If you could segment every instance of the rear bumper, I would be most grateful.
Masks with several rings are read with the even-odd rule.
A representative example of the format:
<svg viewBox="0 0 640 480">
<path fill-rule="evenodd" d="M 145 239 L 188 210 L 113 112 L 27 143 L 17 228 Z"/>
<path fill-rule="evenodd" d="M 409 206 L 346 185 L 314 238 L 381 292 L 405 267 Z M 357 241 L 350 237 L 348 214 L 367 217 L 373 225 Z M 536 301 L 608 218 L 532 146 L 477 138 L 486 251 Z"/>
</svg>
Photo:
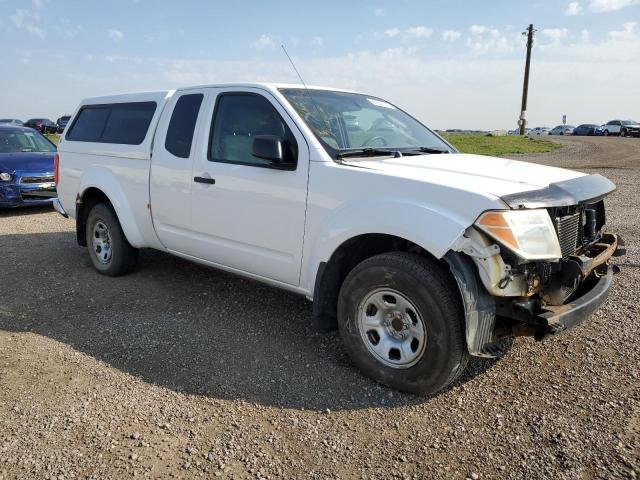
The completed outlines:
<svg viewBox="0 0 640 480">
<path fill-rule="evenodd" d="M 56 212 L 57 212 L 63 216 L 63 217 L 68 218 L 68 215 L 64 209 L 59 199 L 55 198 L 53 201 L 53 206 Z"/>
</svg>

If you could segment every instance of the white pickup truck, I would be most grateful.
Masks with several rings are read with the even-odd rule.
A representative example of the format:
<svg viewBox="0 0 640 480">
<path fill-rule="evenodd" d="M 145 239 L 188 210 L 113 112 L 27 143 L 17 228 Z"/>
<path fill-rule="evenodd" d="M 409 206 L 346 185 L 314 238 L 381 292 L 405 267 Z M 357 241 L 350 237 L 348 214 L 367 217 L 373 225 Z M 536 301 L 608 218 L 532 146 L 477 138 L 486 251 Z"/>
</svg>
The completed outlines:
<svg viewBox="0 0 640 480">
<path fill-rule="evenodd" d="M 78 244 L 87 247 L 94 267 L 102 274 L 116 276 L 133 271 L 139 248 L 154 248 L 295 292 L 313 300 L 313 320 L 324 331 L 338 327 L 353 362 L 367 375 L 394 388 L 417 393 L 434 393 L 452 383 L 463 372 L 469 356 L 494 357 L 500 355 L 502 337 L 524 335 L 543 339 L 587 318 L 605 299 L 617 267 L 608 264 L 611 257 L 623 252 L 617 235 L 605 231 L 604 197 L 616 189 L 605 177 L 504 159 L 458 153 L 453 146 L 399 108 L 377 97 L 338 90 L 271 84 L 232 84 L 95 98 L 82 101 L 60 140 L 55 172 L 59 198 L 54 204 L 59 213 L 76 219 Z"/>
</svg>

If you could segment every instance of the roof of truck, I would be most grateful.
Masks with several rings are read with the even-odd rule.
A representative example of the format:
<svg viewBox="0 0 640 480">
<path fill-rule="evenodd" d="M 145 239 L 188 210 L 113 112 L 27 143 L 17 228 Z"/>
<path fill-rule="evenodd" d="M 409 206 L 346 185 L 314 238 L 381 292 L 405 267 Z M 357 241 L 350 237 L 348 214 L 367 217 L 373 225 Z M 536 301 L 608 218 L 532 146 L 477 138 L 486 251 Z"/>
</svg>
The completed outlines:
<svg viewBox="0 0 640 480">
<path fill-rule="evenodd" d="M 306 85 L 301 84 L 289 83 L 265 82 L 225 82 L 227 83 L 209 84 L 179 88 L 176 90 L 182 90 L 200 88 L 231 87 L 262 88 L 270 90 L 275 90 L 285 88 L 302 89 L 306 88 L 312 90 L 326 90 L 346 92 L 351 92 L 348 90 L 325 86 Z"/>
<path fill-rule="evenodd" d="M 120 103 L 146 101 L 154 101 L 159 102 L 164 100 L 168 96 L 176 90 L 165 90 L 163 91 L 130 93 L 110 95 L 97 97 L 86 98 L 81 101 L 80 106 L 87 105 L 91 105 L 115 103 Z"/>
</svg>

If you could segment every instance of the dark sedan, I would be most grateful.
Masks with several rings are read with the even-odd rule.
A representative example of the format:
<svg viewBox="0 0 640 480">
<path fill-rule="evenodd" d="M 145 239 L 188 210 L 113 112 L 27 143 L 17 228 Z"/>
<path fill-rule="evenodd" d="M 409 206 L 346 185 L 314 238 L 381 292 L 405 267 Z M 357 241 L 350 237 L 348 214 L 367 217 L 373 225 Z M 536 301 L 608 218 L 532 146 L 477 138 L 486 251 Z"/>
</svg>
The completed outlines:
<svg viewBox="0 0 640 480">
<path fill-rule="evenodd" d="M 65 115 L 57 119 L 57 133 L 62 133 L 67 125 L 71 117 L 70 115 Z"/>
<path fill-rule="evenodd" d="M 38 130 L 41 134 L 52 133 L 57 133 L 57 125 L 52 121 L 48 119 L 44 118 L 36 118 L 30 119 L 24 123 L 24 126 L 32 128 Z"/>
<path fill-rule="evenodd" d="M 56 196 L 56 190 L 54 180 L 54 157 L 56 153 L 56 146 L 37 131 L 29 128 L 0 125 L 0 207 L 11 207 L 49 204 Z"/>
<path fill-rule="evenodd" d="M 599 125 L 593 124 L 581 124 L 574 129 L 573 134 L 573 135 L 584 136 L 592 136 L 596 135 L 596 129 L 598 129 Z"/>
</svg>

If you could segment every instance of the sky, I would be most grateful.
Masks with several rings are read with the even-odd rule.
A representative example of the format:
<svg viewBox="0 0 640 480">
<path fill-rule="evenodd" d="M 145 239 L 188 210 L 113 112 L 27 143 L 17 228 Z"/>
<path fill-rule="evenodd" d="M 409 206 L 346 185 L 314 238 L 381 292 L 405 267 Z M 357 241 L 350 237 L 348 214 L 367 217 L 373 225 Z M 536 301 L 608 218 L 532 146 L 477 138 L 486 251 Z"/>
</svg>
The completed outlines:
<svg viewBox="0 0 640 480">
<path fill-rule="evenodd" d="M 403 108 L 433 128 L 498 129 L 515 128 L 520 109 L 525 53 L 524 29 L 532 22 L 537 30 L 532 58 L 528 116 L 529 126 L 556 126 L 566 114 L 568 124 L 601 123 L 617 118 L 640 118 L 640 0 L 585 0 L 569 1 L 529 0 L 524 2 L 464 0 L 295 1 L 83 0 L 0 0 L 0 117 L 47 117 L 54 120 L 63 114 L 72 113 L 82 98 L 109 94 L 171 89 L 183 86 L 239 81 L 299 82 L 280 46 L 284 43 L 306 83 L 355 90 L 382 97 Z"/>
</svg>

